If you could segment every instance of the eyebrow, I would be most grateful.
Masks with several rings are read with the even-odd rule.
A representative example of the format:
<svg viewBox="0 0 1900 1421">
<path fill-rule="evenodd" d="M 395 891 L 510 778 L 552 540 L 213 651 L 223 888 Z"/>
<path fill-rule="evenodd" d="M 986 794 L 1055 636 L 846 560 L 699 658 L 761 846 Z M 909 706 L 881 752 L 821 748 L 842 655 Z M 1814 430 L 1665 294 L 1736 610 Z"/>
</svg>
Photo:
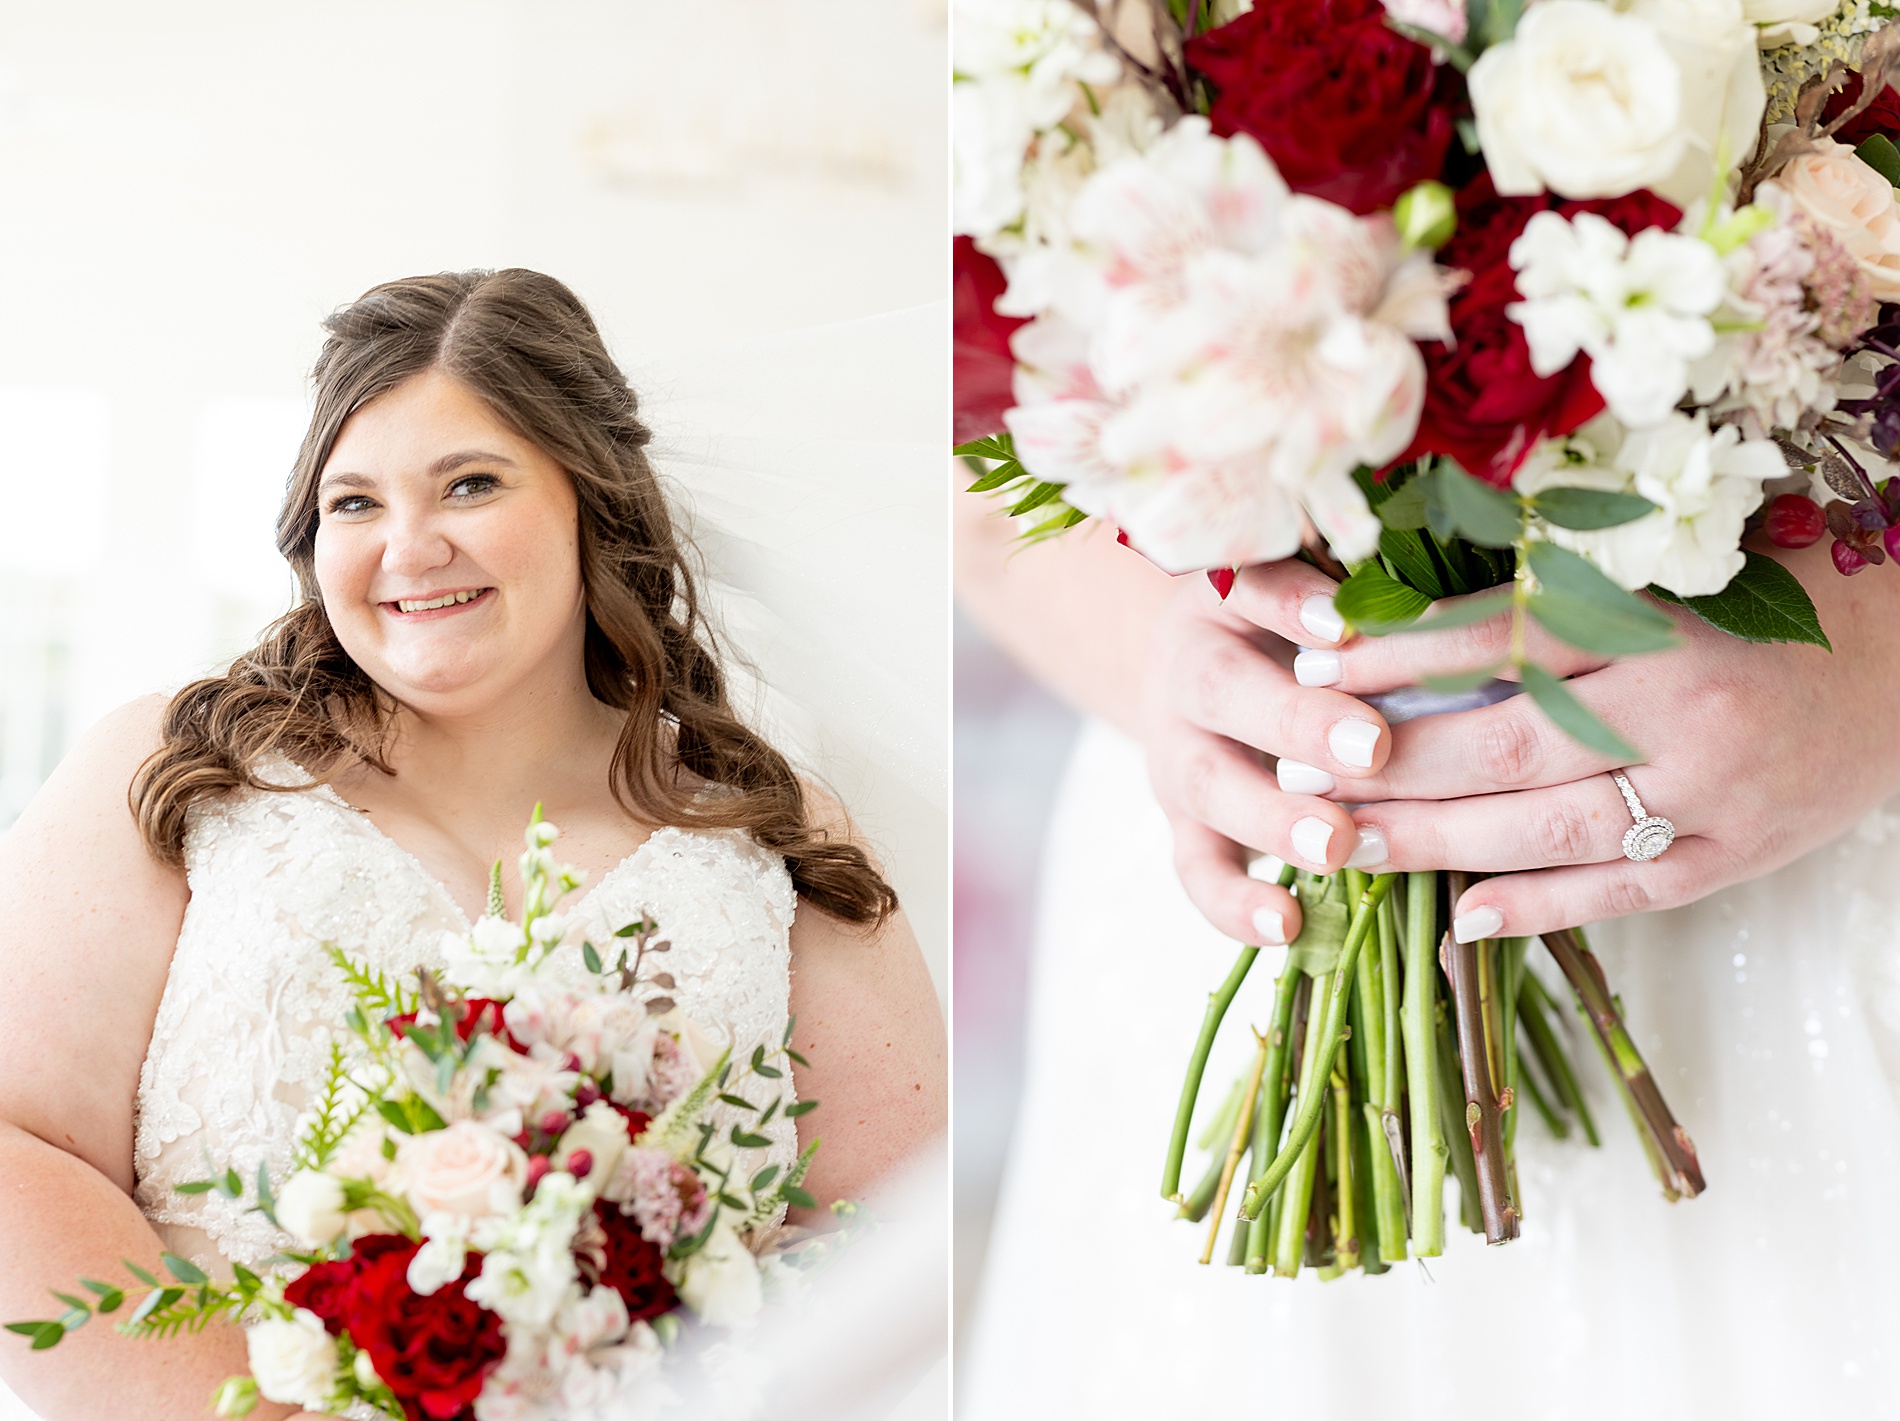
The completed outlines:
<svg viewBox="0 0 1900 1421">
<path fill-rule="evenodd" d="M 434 477 L 439 477 L 471 463 L 487 463 L 519 468 L 518 462 L 506 456 L 491 451 L 472 449 L 457 451 L 443 456 L 431 464 L 427 472 Z M 335 487 L 341 487 L 365 489 L 374 487 L 376 481 L 368 475 L 350 472 L 341 472 L 324 476 L 320 483 L 319 492 Z"/>
</svg>

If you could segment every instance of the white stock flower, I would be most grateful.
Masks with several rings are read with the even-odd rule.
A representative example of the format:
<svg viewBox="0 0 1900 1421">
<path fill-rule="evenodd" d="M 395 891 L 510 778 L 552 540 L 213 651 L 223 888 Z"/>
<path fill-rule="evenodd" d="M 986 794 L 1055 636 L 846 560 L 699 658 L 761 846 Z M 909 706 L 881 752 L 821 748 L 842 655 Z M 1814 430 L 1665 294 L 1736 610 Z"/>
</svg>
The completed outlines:
<svg viewBox="0 0 1900 1421">
<path fill-rule="evenodd" d="M 273 1401 L 320 1411 L 336 1384 L 339 1362 L 338 1348 L 315 1313 L 299 1308 L 291 1319 L 266 1319 L 251 1326 L 246 1335 L 249 1368 L 263 1397 Z"/>
<path fill-rule="evenodd" d="M 508 1215 L 521 1207 L 528 1160 L 521 1147 L 486 1124 L 471 1120 L 457 1120 L 441 1130 L 408 1136 L 399 1147 L 391 1180 L 419 1215 L 446 1214 L 471 1223 L 493 1215 Z"/>
<path fill-rule="evenodd" d="M 460 1277 L 466 1265 L 467 1245 L 467 1221 L 456 1215 L 436 1213 L 424 1217 L 420 1223 L 425 1241 L 413 1256 L 406 1272 L 406 1281 L 416 1293 L 427 1296 Z"/>
<path fill-rule="evenodd" d="M 1632 239 L 1601 216 L 1586 211 L 1569 220 L 1551 211 L 1533 215 L 1508 254 L 1523 300 L 1507 306 L 1507 314 L 1524 328 L 1534 372 L 1545 377 L 1565 369 L 1580 352 L 1590 356 L 1592 381 L 1618 419 L 1633 428 L 1654 425 L 1668 416 L 1689 387 L 1691 363 L 1714 348 L 1715 334 L 1709 318 L 1727 295 L 1726 275 L 1714 247 L 1697 237 L 1648 228 Z"/>
<path fill-rule="evenodd" d="M 1359 464 L 1381 466 L 1409 444 L 1422 406 L 1425 370 L 1415 339 L 1448 339 L 1443 275 L 1423 253 L 1403 253 L 1388 217 L 1361 218 L 1320 199 L 1290 195 L 1268 157 L 1251 138 L 1217 139 L 1204 119 L 1189 116 L 1140 157 L 1125 160 L 1091 177 L 1074 205 L 1074 241 L 1063 254 L 1065 299 L 1015 336 L 1017 407 L 1005 415 L 1025 466 L 1041 477 L 1065 482 L 1071 504 L 1121 525 L 1135 547 L 1170 572 L 1283 558 L 1301 544 L 1305 512 L 1348 560 L 1367 555 L 1380 528 L 1350 477 Z"/>
<path fill-rule="evenodd" d="M 442 973 L 448 982 L 479 995 L 505 997 L 533 978 L 532 970 L 515 960 L 528 939 L 520 926 L 502 917 L 483 915 L 466 934 L 443 932 L 441 940 Z"/>
<path fill-rule="evenodd" d="M 955 231 L 985 237 L 1019 220 L 1025 204 L 1022 171 L 1026 153 L 1037 135 L 1057 127 L 1082 97 L 1081 85 L 1111 85 L 1121 72 L 1119 62 L 1105 50 L 1094 22 L 1069 0 L 956 0 L 952 15 L 953 214 Z"/>
<path fill-rule="evenodd" d="M 344 1210 L 345 1190 L 339 1179 L 329 1173 L 305 1169 L 293 1174 L 278 1191 L 275 1210 L 279 1224 L 307 1247 L 317 1247 L 330 1243 L 345 1231 L 350 1221 Z"/>
<path fill-rule="evenodd" d="M 1773 442 L 1746 439 L 1733 424 L 1711 430 L 1700 415 L 1673 414 L 1654 430 L 1624 431 L 1610 415 L 1599 416 L 1565 441 L 1547 441 L 1529 456 L 1513 481 L 1517 492 L 1528 495 L 1560 485 L 1639 494 L 1659 506 L 1654 511 L 1619 527 L 1588 531 L 1541 526 L 1539 536 L 1584 556 L 1618 584 L 1633 591 L 1654 583 L 1680 596 L 1709 595 L 1722 590 L 1745 563 L 1739 544 L 1747 517 L 1761 504 L 1763 483 L 1786 473 L 1785 463 Z"/>
<path fill-rule="evenodd" d="M 1620 5 L 1593 0 L 1542 0 L 1528 8 L 1512 39 L 1485 50 L 1467 76 L 1481 146 L 1498 192 L 1523 196 L 1549 190 L 1571 198 L 1613 197 L 1645 187 L 1683 207 L 1708 192 L 1719 160 L 1726 175 L 1751 154 L 1766 99 L 1758 68 L 1755 32 L 1742 13 L 1741 0 L 1628 0 Z"/>
<path fill-rule="evenodd" d="M 592 1199 L 570 1175 L 556 1171 L 543 1176 L 532 1199 L 514 1216 L 495 1216 L 477 1223 L 469 1242 L 485 1254 L 480 1275 L 465 1286 L 465 1296 L 499 1315 L 513 1329 L 543 1329 L 549 1326 L 560 1309 L 578 1290 L 578 1275 L 571 1247 L 582 1216 L 591 1207 Z"/>
<path fill-rule="evenodd" d="M 642 1382 L 654 1380 L 663 1359 L 663 1349 L 653 1329 L 644 1321 L 629 1322 L 625 1305 L 617 1291 L 598 1285 L 583 1296 L 571 1299 L 558 1314 L 548 1345 L 547 1366 L 559 1379 L 559 1396 L 564 1416 L 593 1415 L 629 1402 L 631 1389 Z"/>
<path fill-rule="evenodd" d="M 756 1315 L 763 1303 L 762 1283 L 756 1261 L 730 1224 L 722 1220 L 714 1229 L 706 1244 L 682 1262 L 676 1285 L 680 1296 L 706 1325 L 730 1328 L 743 1325 Z"/>
</svg>

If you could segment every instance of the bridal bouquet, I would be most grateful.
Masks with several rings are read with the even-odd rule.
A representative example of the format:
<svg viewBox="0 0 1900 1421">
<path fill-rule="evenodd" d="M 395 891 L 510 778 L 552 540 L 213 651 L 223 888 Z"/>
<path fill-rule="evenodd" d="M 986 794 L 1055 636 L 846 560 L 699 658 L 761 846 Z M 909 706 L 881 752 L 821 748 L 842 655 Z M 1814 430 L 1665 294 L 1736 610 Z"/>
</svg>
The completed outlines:
<svg viewBox="0 0 1900 1421">
<path fill-rule="evenodd" d="M 168 1281 L 127 1261 L 142 1290 L 86 1278 L 55 1320 L 7 1324 L 40 1348 L 140 1295 L 119 1330 L 139 1336 L 170 1336 L 223 1317 L 246 1322 L 251 1374 L 227 1380 L 213 1402 L 219 1415 L 244 1415 L 262 1397 L 324 1413 L 369 1412 L 412 1421 L 513 1421 L 631 1414 L 664 1397 L 662 1358 L 686 1321 L 726 1330 L 746 1324 L 787 1260 L 775 1254 L 780 1208 L 815 1203 L 801 1187 L 816 1141 L 788 1171 L 770 1163 L 743 1178 L 736 1152 L 767 1146 L 766 1125 L 813 1109 L 815 1102 L 782 1105 L 791 1031 L 740 1056 L 719 1047 L 672 1000 L 673 978 L 658 967 L 670 945 L 647 920 L 620 929 L 613 954 L 583 943 L 586 980 L 551 970 L 565 931 L 556 906 L 580 877 L 552 863 L 556 830 L 535 812 L 521 866 L 527 901 L 519 924 L 504 916 L 496 864 L 488 913 L 466 937 L 447 935 L 445 970 L 395 982 L 330 950 L 355 995 L 320 1098 L 299 1124 L 290 1177 L 275 1185 L 260 1165 L 253 1205 L 297 1241 L 266 1275 L 236 1264 L 227 1283 L 177 1255 L 163 1255 Z M 250 1184 L 230 1169 L 179 1189 L 243 1198 Z M 735 1122 L 722 1130 L 713 1115 L 716 1101 Z"/>
<path fill-rule="evenodd" d="M 1512 680 L 1566 733 L 1624 765 L 1642 757 L 1528 653 L 1527 627 L 1609 658 L 1658 650 L 1676 639 L 1667 602 L 1738 638 L 1828 644 L 1802 586 L 1745 535 L 1794 549 L 1830 536 L 1834 567 L 1850 576 L 1900 553 L 1900 97 L 1900 29 L 1876 0 L 1261 0 L 957 0 L 955 14 L 957 449 L 1035 539 L 1095 517 L 1168 572 L 1206 571 L 1224 596 L 1238 566 L 1298 555 L 1340 580 L 1335 606 L 1351 629 L 1374 636 L 1509 617 L 1508 655 L 1474 674 L 1429 683 L 1444 693 Z M 1442 1249 L 1444 1174 L 1460 1177 L 1464 1220 L 1496 1243 L 1516 1236 L 1522 1211 L 1511 1155 L 1519 1103 L 1595 1141 L 1551 992 L 1527 966 L 1523 939 L 1458 944 L 1444 928 L 1463 877 L 1345 873 L 1297 880 L 1304 920 L 1251 1066 L 1201 1139 L 1215 1153 L 1199 1188 L 1179 1187 L 1206 1055 L 1255 949 L 1212 996 L 1175 1122 L 1162 1193 L 1217 1231 L 1236 1174 L 1246 1182 L 1228 1257 L 1251 1271 L 1380 1267 Z M 1580 930 L 1545 935 L 1670 1199 L 1704 1188 L 1692 1141 L 1664 1104 Z M 1674 830 L 1627 790 L 1632 860 L 1666 852 Z"/>
</svg>

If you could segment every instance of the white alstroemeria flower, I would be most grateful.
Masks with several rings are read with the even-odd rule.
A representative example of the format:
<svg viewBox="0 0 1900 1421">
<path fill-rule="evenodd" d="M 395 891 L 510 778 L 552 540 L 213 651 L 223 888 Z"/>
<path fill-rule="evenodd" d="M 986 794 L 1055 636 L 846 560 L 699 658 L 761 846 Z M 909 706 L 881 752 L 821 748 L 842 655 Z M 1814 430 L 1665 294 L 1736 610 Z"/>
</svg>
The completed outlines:
<svg viewBox="0 0 1900 1421">
<path fill-rule="evenodd" d="M 1250 138 L 1217 139 L 1204 119 L 1189 116 L 1146 152 L 1094 175 L 1076 200 L 1061 302 L 1015 336 L 1018 406 L 1005 416 L 1027 469 L 1066 484 L 1072 505 L 1120 524 L 1134 546 L 1170 572 L 1275 559 L 1297 550 L 1309 517 L 1347 559 L 1366 556 L 1380 530 L 1351 477 L 1356 466 L 1385 464 L 1409 444 L 1422 407 L 1425 370 L 1416 339 L 1448 339 L 1444 277 L 1424 253 L 1404 253 L 1388 217 L 1361 218 L 1319 199 L 1291 195 L 1263 150 Z"/>
<path fill-rule="evenodd" d="M 758 1264 L 730 1224 L 722 1220 L 714 1229 L 707 1243 L 676 1266 L 678 1294 L 702 1321 L 711 1326 L 731 1328 L 746 1324 L 757 1314 L 764 1300 Z"/>
<path fill-rule="evenodd" d="M 1599 416 L 1567 439 L 1546 441 L 1535 450 L 1514 477 L 1516 491 L 1527 495 L 1560 485 L 1639 494 L 1658 505 L 1655 511 L 1619 527 L 1584 532 L 1540 525 L 1539 536 L 1584 556 L 1618 584 L 1633 591 L 1654 583 L 1680 596 L 1702 596 L 1721 591 L 1745 563 L 1740 544 L 1745 520 L 1761 504 L 1763 484 L 1787 472 L 1777 447 L 1769 441 L 1746 439 L 1733 424 L 1711 430 L 1700 415 L 1673 414 L 1652 430 L 1626 431 L 1609 415 Z"/>
<path fill-rule="evenodd" d="M 345 1187 L 337 1177 L 322 1171 L 305 1169 L 293 1174 L 278 1192 L 275 1210 L 279 1224 L 306 1247 L 320 1247 L 333 1241 L 347 1229 L 350 1219 L 344 1211 Z"/>
<path fill-rule="evenodd" d="M 1757 41 L 1760 48 L 1767 49 L 1791 44 L 1805 46 L 1813 45 L 1819 37 L 1818 24 L 1841 8 L 1840 0 L 1743 0 L 1744 15 L 1757 29 Z"/>
<path fill-rule="evenodd" d="M 953 221 L 956 231 L 984 238 L 1018 221 L 1024 209 L 1023 165 L 1036 136 L 1057 128 L 1083 98 L 1083 86 L 1108 86 L 1118 78 L 1121 65 L 1105 48 L 1095 23 L 1069 0 L 956 0 L 952 14 Z"/>
<path fill-rule="evenodd" d="M 424 1241 L 412 1258 L 406 1273 L 407 1284 L 419 1295 L 428 1296 L 461 1276 L 466 1265 L 468 1221 L 454 1214 L 432 1213 L 420 1220 Z"/>
<path fill-rule="evenodd" d="M 1528 8 L 1513 38 L 1480 54 L 1468 77 L 1480 142 L 1498 192 L 1523 196 L 1549 190 L 1571 198 L 1614 197 L 1645 187 L 1682 207 L 1708 193 L 1719 162 L 1725 175 L 1751 155 L 1766 100 L 1757 62 L 1756 33 L 1737 0 L 1543 0 Z"/>
<path fill-rule="evenodd" d="M 1569 220 L 1551 211 L 1534 215 L 1509 251 L 1522 300 L 1507 307 L 1507 314 L 1524 328 L 1534 372 L 1547 377 L 1566 368 L 1580 352 L 1591 356 L 1593 382 L 1619 420 L 1635 428 L 1657 424 L 1669 414 L 1689 387 L 1691 363 L 1714 348 L 1715 334 L 1709 318 L 1727 296 L 1726 274 L 1715 248 L 1697 237 L 1648 228 L 1632 239 L 1602 217 L 1585 212 Z"/>
<path fill-rule="evenodd" d="M 249 1368 L 262 1395 L 271 1401 L 320 1410 L 336 1386 L 339 1363 L 338 1347 L 316 1315 L 300 1307 L 291 1319 L 266 1319 L 251 1326 L 246 1333 Z"/>
</svg>

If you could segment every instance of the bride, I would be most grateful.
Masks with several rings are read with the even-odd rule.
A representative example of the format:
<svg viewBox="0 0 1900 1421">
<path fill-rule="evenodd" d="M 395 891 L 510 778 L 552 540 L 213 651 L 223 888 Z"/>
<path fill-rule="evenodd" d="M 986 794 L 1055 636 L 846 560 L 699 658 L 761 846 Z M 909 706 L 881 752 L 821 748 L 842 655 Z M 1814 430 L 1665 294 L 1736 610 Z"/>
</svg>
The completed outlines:
<svg viewBox="0 0 1900 1421">
<path fill-rule="evenodd" d="M 1653 864 L 1620 857 L 1629 817 L 1603 761 L 1560 734 L 1524 699 L 1398 723 L 1374 707 L 1375 694 L 1498 660 L 1487 629 L 1347 640 L 1324 575 L 1298 562 L 1246 569 L 1224 605 L 1200 576 L 1173 581 L 1098 532 L 1013 553 L 1009 525 L 971 496 L 958 525 L 959 596 L 1008 652 L 1097 720 L 1083 735 L 1059 798 L 1048 846 L 1028 1023 L 1025 1089 L 975 1325 L 964 1337 L 964 1421 L 1053 1416 L 1282 1415 L 1307 1418 L 1730 1417 L 1900 1414 L 1900 1298 L 1886 1265 L 1900 1153 L 1900 820 L 1900 578 L 1884 566 L 1852 580 L 1835 574 L 1821 548 L 1784 556 L 1814 598 L 1834 650 L 1737 642 L 1684 617 L 1680 648 L 1607 666 L 1549 645 L 1577 695 L 1649 755 L 1628 773 L 1651 812 L 1673 817 L 1683 839 Z M 1641 1049 L 1700 1150 L 1707 1194 L 1667 1206 L 1594 1058 L 1579 1061 L 1604 1148 L 1552 1139 L 1532 1117 L 1517 1130 L 1524 1236 L 1496 1251 L 1453 1227 L 1445 1256 L 1380 1277 L 1289 1281 L 1196 1265 L 1201 1233 L 1177 1225 L 1155 1189 L 1182 1071 L 1206 998 L 1234 961 L 1234 942 L 1285 943 L 1301 926 L 1296 898 L 1246 871 L 1256 851 L 1312 866 L 1489 870 L 1455 908 L 1460 936 L 1522 935 L 1586 922 Z M 1271 1014 L 1271 951 L 1262 951 L 1202 1091 L 1218 1099 Z"/>
<path fill-rule="evenodd" d="M 941 1017 L 897 898 L 841 813 L 734 713 L 682 543 L 647 458 L 635 399 L 579 300 L 551 277 L 512 270 L 414 278 L 378 287 L 334 315 L 315 372 L 315 408 L 279 520 L 279 545 L 297 574 L 301 602 L 224 675 L 127 706 L 102 722 L 70 754 L 0 846 L 0 957 L 7 985 L 0 1010 L 0 1317 L 38 1316 L 50 1287 L 174 1251 L 209 1267 L 268 1258 L 283 1236 L 220 1196 L 174 1194 L 207 1160 L 284 1174 L 291 1134 L 344 1005 L 322 952 L 329 942 L 385 971 L 406 971 L 483 911 L 490 863 L 513 863 L 535 802 L 561 827 L 560 856 L 586 871 L 590 888 L 570 912 L 572 943 L 651 915 L 671 938 L 680 1006 L 738 1040 L 763 1039 L 797 1013 L 797 1093 L 825 1108 L 777 1128 L 767 1155 L 788 1161 L 810 1124 L 825 1136 L 807 1187 L 822 1199 L 855 1196 L 943 1127 Z M 196 1418 L 220 1380 L 245 1368 L 241 1334 L 222 1325 L 163 1345 L 131 1345 L 101 1325 L 46 1353 L 0 1348 L 0 1416 Z"/>
</svg>

